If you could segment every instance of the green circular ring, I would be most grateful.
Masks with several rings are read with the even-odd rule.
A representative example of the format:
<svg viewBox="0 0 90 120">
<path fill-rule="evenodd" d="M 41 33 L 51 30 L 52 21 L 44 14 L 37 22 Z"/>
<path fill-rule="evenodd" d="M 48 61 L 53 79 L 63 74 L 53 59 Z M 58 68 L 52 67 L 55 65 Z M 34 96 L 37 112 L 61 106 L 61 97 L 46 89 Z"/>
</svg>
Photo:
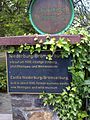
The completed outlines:
<svg viewBox="0 0 90 120">
<path fill-rule="evenodd" d="M 29 18 L 31 22 L 32 25 L 37 32 L 43 35 L 44 34 L 49 34 L 47 33 L 46 33 L 40 30 L 34 23 L 32 19 L 32 13 L 31 15 L 32 7 L 33 5 L 36 0 L 33 0 L 30 6 L 29 11 Z M 70 1 L 70 3 L 72 14 L 71 19 L 68 24 L 66 28 L 63 30 L 59 32 L 55 33 L 56 34 L 62 34 L 67 31 L 70 27 L 73 21 L 74 17 L 74 8 L 72 0 L 68 0 Z"/>
</svg>

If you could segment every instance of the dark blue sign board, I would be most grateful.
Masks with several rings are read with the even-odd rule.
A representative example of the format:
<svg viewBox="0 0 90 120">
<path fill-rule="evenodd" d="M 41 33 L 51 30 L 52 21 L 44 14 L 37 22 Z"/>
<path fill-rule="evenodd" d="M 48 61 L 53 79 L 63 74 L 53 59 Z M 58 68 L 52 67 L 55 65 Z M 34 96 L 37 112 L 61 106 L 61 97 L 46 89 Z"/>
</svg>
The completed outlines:
<svg viewBox="0 0 90 120">
<path fill-rule="evenodd" d="M 47 51 L 42 51 L 40 54 L 36 53 L 35 52 L 32 56 L 29 52 L 17 53 L 17 52 L 13 54 L 7 53 L 7 57 L 8 73 L 8 91 L 12 94 L 16 93 L 19 94 L 26 94 L 24 93 L 33 94 L 38 94 L 43 92 L 50 93 L 61 93 L 65 87 L 69 85 L 71 81 L 71 75 L 68 71 L 68 67 L 71 66 L 71 57 L 67 58 L 64 59 L 60 58 L 60 51 L 57 51 L 55 55 L 53 56 L 53 60 L 49 61 L 50 60 L 46 60 L 46 56 L 50 53 Z"/>
</svg>

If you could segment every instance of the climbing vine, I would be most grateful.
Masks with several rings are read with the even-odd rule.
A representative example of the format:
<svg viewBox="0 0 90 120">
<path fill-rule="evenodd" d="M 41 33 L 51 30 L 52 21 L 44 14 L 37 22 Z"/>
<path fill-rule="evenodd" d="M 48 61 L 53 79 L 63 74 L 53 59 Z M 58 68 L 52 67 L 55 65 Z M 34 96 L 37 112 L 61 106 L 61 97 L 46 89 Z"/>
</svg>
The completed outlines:
<svg viewBox="0 0 90 120">
<path fill-rule="evenodd" d="M 39 53 L 43 50 L 49 50 L 50 52 L 51 53 L 47 55 L 46 59 L 51 60 L 53 59 L 54 54 L 58 49 L 60 52 L 60 57 L 64 58 L 68 58 L 69 55 L 72 55 L 72 66 L 67 69 L 72 73 L 72 83 L 60 94 L 50 94 L 42 93 L 44 94 L 40 95 L 40 98 L 43 98 L 44 105 L 48 105 L 52 106 L 54 111 L 57 112 L 58 115 L 60 119 L 65 120 L 81 120 L 86 117 L 89 116 L 83 107 L 84 98 L 85 94 L 85 87 L 82 87 L 86 79 L 87 80 L 88 80 L 90 76 L 90 36 L 88 32 L 83 28 L 73 27 L 66 33 L 64 34 L 70 34 L 70 35 L 74 34 L 78 35 L 78 34 L 82 36 L 81 39 L 80 43 L 72 44 L 71 44 L 69 39 L 61 38 L 60 37 L 57 41 L 55 38 L 50 38 L 50 37 L 48 34 L 45 41 L 41 40 L 38 39 L 38 35 L 35 39 L 34 37 L 34 42 L 35 40 L 36 44 L 32 46 L 33 45 L 26 44 L 19 46 L 13 47 L 13 46 L 8 49 L 8 52 L 11 53 L 17 51 L 20 53 L 24 51 L 29 51 L 31 55 L 32 54 L 36 51 Z M 90 89 L 88 86 L 88 91 L 90 91 Z"/>
</svg>

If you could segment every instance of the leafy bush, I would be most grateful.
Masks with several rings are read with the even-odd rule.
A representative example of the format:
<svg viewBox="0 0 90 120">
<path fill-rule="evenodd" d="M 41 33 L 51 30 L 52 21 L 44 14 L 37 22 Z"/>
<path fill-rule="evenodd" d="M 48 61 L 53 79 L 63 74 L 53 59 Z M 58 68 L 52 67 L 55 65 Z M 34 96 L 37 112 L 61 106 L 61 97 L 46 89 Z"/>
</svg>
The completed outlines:
<svg viewBox="0 0 90 120">
<path fill-rule="evenodd" d="M 6 61 L 4 60 L 3 59 L 0 63 L 0 89 L 1 91 L 5 91 L 7 86 L 6 77 Z"/>
<path fill-rule="evenodd" d="M 49 94 L 44 94 L 39 97 L 43 98 L 44 105 L 49 105 L 53 106 L 54 111 L 57 112 L 58 116 L 59 116 L 60 120 L 62 119 L 63 120 L 81 120 L 86 117 L 87 117 L 87 113 L 86 112 L 81 110 L 82 105 L 82 101 L 79 97 L 77 93 L 79 93 L 76 91 L 78 91 L 76 87 L 73 86 L 75 85 L 71 84 L 71 88 L 70 86 L 68 87 L 67 88 L 67 92 L 65 89 L 61 94 L 57 95 Z"/>
<path fill-rule="evenodd" d="M 69 70 L 72 74 L 72 82 L 71 86 L 67 87 L 67 91 L 64 90 L 61 94 L 57 95 L 53 94 L 43 94 L 39 97 L 43 98 L 43 101 L 45 105 L 52 105 L 54 109 L 58 114 L 59 118 L 62 120 L 84 120 L 82 119 L 88 116 L 86 112 L 84 111 L 83 110 L 84 98 L 86 93 L 85 92 L 85 87 L 83 87 L 81 86 L 85 83 L 83 82 L 88 79 L 89 76 L 90 78 L 90 36 L 88 32 L 83 28 L 75 28 L 75 27 L 68 31 L 68 34 L 74 34 L 78 35 L 78 34 L 82 35 L 81 42 L 73 45 L 71 45 L 68 41 L 67 44 L 64 44 L 64 39 L 63 41 L 59 40 L 58 42 L 58 46 L 61 50 L 61 56 L 63 57 L 67 57 L 71 54 L 73 58 L 72 63 L 72 67 L 69 68 Z M 52 48 L 52 44 L 51 46 L 52 50 L 54 51 L 57 44 L 54 44 L 56 45 Z"/>
</svg>

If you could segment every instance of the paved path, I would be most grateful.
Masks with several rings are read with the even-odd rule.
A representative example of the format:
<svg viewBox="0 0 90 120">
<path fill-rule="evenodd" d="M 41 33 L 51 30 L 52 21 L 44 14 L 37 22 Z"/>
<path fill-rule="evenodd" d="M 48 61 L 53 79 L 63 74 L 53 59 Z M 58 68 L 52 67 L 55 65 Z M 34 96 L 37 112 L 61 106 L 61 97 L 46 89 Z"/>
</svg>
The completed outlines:
<svg viewBox="0 0 90 120">
<path fill-rule="evenodd" d="M 0 120 L 12 120 L 12 114 L 0 114 Z"/>
<path fill-rule="evenodd" d="M 4 94 L 0 93 L 0 120 L 13 120 L 12 117 L 12 110 L 11 103 L 11 99 L 9 94 Z"/>
<path fill-rule="evenodd" d="M 11 102 L 11 98 L 9 94 L 4 94 L 0 93 L 0 114 L 11 114 L 12 112 Z"/>
</svg>

